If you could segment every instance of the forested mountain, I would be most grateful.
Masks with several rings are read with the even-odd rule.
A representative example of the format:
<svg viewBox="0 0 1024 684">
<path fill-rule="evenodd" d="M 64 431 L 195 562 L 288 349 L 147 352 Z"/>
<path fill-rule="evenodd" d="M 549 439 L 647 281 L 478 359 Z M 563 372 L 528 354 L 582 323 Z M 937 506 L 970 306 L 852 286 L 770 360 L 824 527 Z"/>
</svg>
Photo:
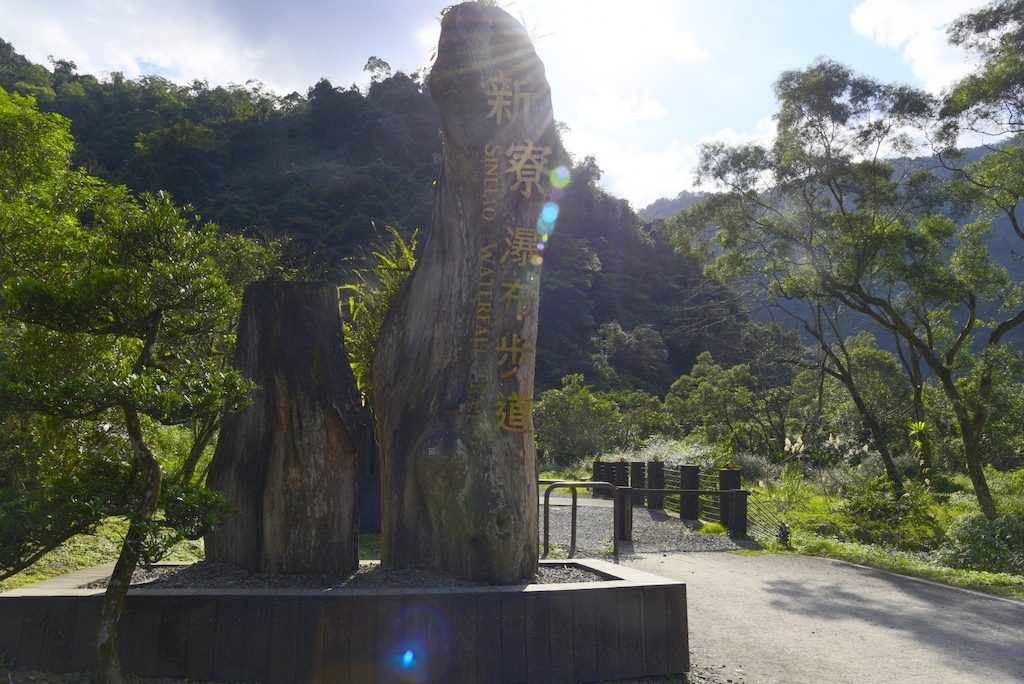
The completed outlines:
<svg viewBox="0 0 1024 684">
<path fill-rule="evenodd" d="M 257 232 L 289 239 L 288 252 L 292 264 L 328 278 L 336 278 L 344 260 L 392 224 L 409 233 L 427 227 L 436 159 L 441 150 L 436 109 L 418 79 L 401 73 L 373 84 L 366 90 L 336 88 L 325 79 L 309 88 L 307 95 L 277 96 L 252 80 L 244 86 L 212 87 L 198 80 L 184 87 L 152 75 L 130 80 L 115 72 L 104 78 L 77 74 L 73 63 L 54 60 L 52 72 L 17 55 L 9 44 L 0 42 L 0 88 L 35 96 L 41 109 L 70 117 L 76 141 L 76 162 L 93 174 L 140 191 L 168 190 L 179 203 L 192 204 L 202 216 L 229 231 Z"/>
<path fill-rule="evenodd" d="M 669 218 L 681 210 L 705 198 L 705 195 L 684 190 L 679 192 L 675 199 L 661 198 L 644 208 L 639 210 L 639 214 L 645 219 L 649 221 L 659 218 Z"/>
<path fill-rule="evenodd" d="M 52 58 L 50 68 L 31 63 L 0 39 L 0 88 L 36 97 L 40 109 L 69 117 L 76 142 L 76 163 L 93 174 L 138 192 L 165 190 L 226 232 L 262 235 L 283 241 L 287 265 L 301 277 L 345 282 L 373 245 L 387 239 L 389 225 L 405 236 L 428 230 L 441 145 L 439 116 L 419 74 L 411 76 L 378 63 L 368 87 L 338 88 L 325 79 L 311 86 L 305 94 L 274 95 L 256 81 L 224 87 L 196 81 L 184 87 L 151 75 L 129 80 L 117 72 L 101 77 L 78 73 L 74 63 Z M 577 162 L 556 230 L 545 252 L 537 373 L 538 391 L 553 387 L 568 373 L 582 373 L 599 388 L 641 388 L 664 394 L 677 376 L 688 371 L 701 351 L 714 345 L 723 361 L 739 361 L 731 351 L 739 329 L 728 301 L 724 288 L 705 279 L 697 262 L 675 254 L 661 220 L 645 221 L 624 202 L 596 187 L 601 173 L 594 158 Z"/>
</svg>

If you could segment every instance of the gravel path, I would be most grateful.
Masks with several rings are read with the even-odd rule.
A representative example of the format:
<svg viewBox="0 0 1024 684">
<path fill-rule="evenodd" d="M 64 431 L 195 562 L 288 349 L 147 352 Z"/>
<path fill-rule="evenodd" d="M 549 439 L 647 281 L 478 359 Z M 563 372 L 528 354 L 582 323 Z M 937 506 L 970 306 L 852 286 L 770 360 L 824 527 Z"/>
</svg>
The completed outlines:
<svg viewBox="0 0 1024 684">
<path fill-rule="evenodd" d="M 636 506 L 633 510 L 633 542 L 620 542 L 620 555 L 627 556 L 651 553 L 725 551 L 760 548 L 756 542 L 735 539 L 719 534 L 700 534 L 693 530 L 698 525 L 663 512 Z M 612 550 L 612 536 L 613 514 L 612 508 L 580 505 L 577 514 L 577 556 L 590 557 L 611 555 Z M 571 533 L 571 505 L 551 505 L 549 509 L 549 542 L 551 546 L 550 556 L 568 552 Z M 540 515 L 541 538 L 543 543 L 543 506 Z"/>
</svg>

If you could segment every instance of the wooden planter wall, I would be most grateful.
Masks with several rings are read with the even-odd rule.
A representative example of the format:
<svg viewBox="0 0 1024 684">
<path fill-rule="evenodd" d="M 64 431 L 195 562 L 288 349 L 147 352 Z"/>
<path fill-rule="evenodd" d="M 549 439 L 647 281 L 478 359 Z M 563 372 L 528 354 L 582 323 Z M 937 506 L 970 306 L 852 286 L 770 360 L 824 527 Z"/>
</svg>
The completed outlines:
<svg viewBox="0 0 1024 684">
<path fill-rule="evenodd" d="M 120 629 L 122 663 L 126 672 L 149 677 L 163 676 L 225 682 L 468 682 L 581 682 L 683 673 L 689 669 L 685 584 L 602 561 L 575 561 L 614 579 L 603 582 L 470 588 L 422 589 L 248 590 L 130 589 Z M 94 632 L 102 590 L 76 589 L 102 572 L 87 576 L 80 573 L 0 594 L 0 652 L 19 665 L 54 672 L 91 670 Z"/>
</svg>

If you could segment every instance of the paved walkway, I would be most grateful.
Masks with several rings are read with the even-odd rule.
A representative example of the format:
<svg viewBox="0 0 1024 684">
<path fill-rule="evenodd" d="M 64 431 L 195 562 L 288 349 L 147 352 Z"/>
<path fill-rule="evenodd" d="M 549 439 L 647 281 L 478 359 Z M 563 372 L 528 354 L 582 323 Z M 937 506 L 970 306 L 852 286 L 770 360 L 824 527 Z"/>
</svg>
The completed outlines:
<svg viewBox="0 0 1024 684">
<path fill-rule="evenodd" d="M 1024 682 L 1024 603 L 827 559 L 785 555 L 746 556 L 722 552 L 652 554 L 624 561 L 626 565 L 687 582 L 690 638 L 696 664 L 722 666 L 722 676 L 744 684 L 995 684 Z"/>
</svg>

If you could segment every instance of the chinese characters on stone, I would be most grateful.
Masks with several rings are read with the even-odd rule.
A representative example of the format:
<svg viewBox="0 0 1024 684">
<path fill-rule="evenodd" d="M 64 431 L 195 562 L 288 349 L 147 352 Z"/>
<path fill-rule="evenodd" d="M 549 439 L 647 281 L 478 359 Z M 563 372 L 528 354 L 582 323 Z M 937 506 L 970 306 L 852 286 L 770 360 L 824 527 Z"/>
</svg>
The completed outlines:
<svg viewBox="0 0 1024 684">
<path fill-rule="evenodd" d="M 503 238 L 481 249 L 473 346 L 474 353 L 480 360 L 471 373 L 466 409 L 467 418 L 478 419 L 484 418 L 486 396 L 494 398 L 490 414 L 494 420 L 494 430 L 523 433 L 532 432 L 532 395 L 510 383 L 517 380 L 524 366 L 531 367 L 536 350 L 535 319 L 539 294 L 539 272 L 538 232 L 534 224 L 536 216 L 501 216 L 500 206 L 530 206 L 543 200 L 551 168 L 552 147 L 538 143 L 533 131 L 525 131 L 522 142 L 484 145 L 482 217 L 486 224 L 501 219 L 508 221 Z M 500 70 L 489 79 L 485 95 L 488 108 L 487 120 L 494 122 L 499 129 L 529 119 L 532 107 L 539 94 L 531 89 L 533 78 L 513 79 Z M 494 377 L 503 382 L 494 394 L 487 391 L 489 379 Z M 527 204 L 506 204 L 511 193 L 528 200 Z M 508 329 L 508 320 L 520 322 L 518 329 Z"/>
</svg>

